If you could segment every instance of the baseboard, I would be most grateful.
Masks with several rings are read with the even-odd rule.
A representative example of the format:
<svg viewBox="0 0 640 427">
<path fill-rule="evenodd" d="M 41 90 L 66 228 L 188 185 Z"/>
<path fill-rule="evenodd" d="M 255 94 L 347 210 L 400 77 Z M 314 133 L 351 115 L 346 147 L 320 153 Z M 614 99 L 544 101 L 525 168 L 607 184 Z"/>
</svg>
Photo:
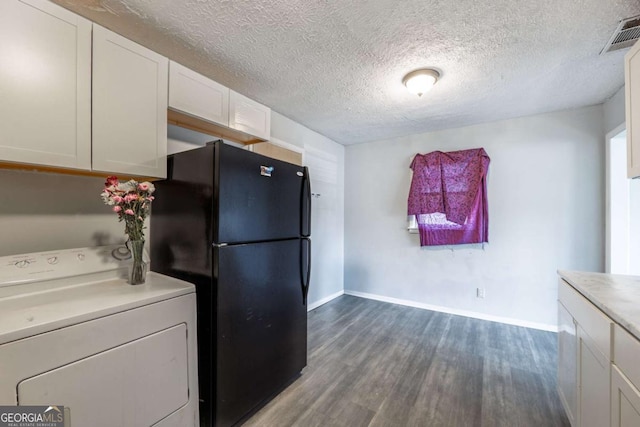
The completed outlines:
<svg viewBox="0 0 640 427">
<path fill-rule="evenodd" d="M 315 309 L 344 294 L 345 293 L 342 289 L 341 291 L 337 292 L 326 297 L 320 300 L 308 305 L 308 311 Z"/>
<path fill-rule="evenodd" d="M 364 298 L 406 306 L 434 311 L 490 321 L 512 325 L 553 332 L 558 332 L 558 326 L 504 317 L 497 316 L 481 313 L 464 310 L 454 309 L 446 307 L 428 304 L 407 300 L 356 291 L 345 290 L 343 294 Z"/>
</svg>

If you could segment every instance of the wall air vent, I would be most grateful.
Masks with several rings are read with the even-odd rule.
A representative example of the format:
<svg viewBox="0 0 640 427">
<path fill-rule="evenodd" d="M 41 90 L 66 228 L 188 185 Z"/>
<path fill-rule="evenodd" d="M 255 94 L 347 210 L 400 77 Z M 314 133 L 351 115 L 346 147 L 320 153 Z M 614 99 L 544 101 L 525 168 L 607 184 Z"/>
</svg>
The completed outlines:
<svg viewBox="0 0 640 427">
<path fill-rule="evenodd" d="M 638 40 L 640 39 L 640 15 L 634 17 L 625 19 L 620 22 L 614 33 L 604 48 L 600 53 L 601 55 L 605 53 L 625 48 L 630 47 Z"/>
</svg>

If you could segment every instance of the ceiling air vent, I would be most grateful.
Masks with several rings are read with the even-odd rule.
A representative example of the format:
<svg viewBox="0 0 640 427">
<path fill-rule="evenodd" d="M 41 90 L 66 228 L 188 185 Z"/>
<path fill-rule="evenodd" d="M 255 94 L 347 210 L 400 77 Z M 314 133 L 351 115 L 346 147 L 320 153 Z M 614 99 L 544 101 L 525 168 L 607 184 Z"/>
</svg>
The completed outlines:
<svg viewBox="0 0 640 427">
<path fill-rule="evenodd" d="M 634 17 L 622 20 L 607 44 L 601 52 L 601 55 L 605 53 L 632 46 L 636 41 L 640 39 L 640 15 Z"/>
</svg>

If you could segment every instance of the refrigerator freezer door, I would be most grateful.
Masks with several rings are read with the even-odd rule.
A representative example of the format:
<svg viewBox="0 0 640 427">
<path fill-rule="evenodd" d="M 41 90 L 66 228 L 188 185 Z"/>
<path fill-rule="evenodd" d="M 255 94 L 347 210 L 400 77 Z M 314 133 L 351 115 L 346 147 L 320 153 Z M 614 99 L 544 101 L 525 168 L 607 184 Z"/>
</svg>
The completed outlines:
<svg viewBox="0 0 640 427">
<path fill-rule="evenodd" d="M 302 232 L 302 199 L 305 188 L 305 175 L 302 167 L 270 158 L 222 143 L 215 143 L 216 182 L 215 189 L 217 196 L 217 222 L 213 237 L 215 243 L 238 243 L 264 241 L 299 237 Z"/>
<path fill-rule="evenodd" d="M 216 426 L 223 427 L 232 425 L 266 399 L 270 397 L 296 376 L 306 364 L 306 339 L 307 315 L 301 280 L 303 265 L 300 238 L 280 241 L 218 247 L 214 249 L 214 275 L 217 279 L 217 331 Z"/>
</svg>

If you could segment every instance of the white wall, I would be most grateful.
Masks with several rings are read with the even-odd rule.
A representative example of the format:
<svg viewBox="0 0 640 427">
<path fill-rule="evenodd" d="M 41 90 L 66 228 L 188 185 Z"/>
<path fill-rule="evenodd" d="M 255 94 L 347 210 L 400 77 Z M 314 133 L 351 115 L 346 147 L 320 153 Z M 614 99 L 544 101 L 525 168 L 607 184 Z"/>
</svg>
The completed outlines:
<svg viewBox="0 0 640 427">
<path fill-rule="evenodd" d="M 124 224 L 118 222 L 116 214 L 112 213 L 109 207 L 103 204 L 100 194 L 104 185 L 104 178 L 82 177 L 47 173 L 5 170 L 0 170 L 0 256 L 60 249 L 82 247 L 125 242 Z"/>
<path fill-rule="evenodd" d="M 338 144 L 330 139 L 299 124 L 276 112 L 272 112 L 271 123 L 271 136 L 283 142 L 297 146 L 306 150 L 325 153 L 337 161 L 337 177 L 335 198 L 334 221 L 328 222 L 323 220 L 321 236 L 315 231 L 311 235 L 312 245 L 312 252 L 315 259 L 312 266 L 312 275 L 309 293 L 309 307 L 312 308 L 343 291 L 344 285 L 344 189 L 345 151 L 344 146 Z M 312 230 L 317 230 L 317 219 L 312 218 Z M 314 180 L 313 171 L 311 171 L 312 191 L 315 191 L 313 187 Z"/>
<path fill-rule="evenodd" d="M 602 105 L 574 110 L 502 121 L 351 146 L 346 148 L 345 231 L 345 292 L 353 291 L 467 312 L 550 328 L 556 324 L 557 269 L 602 271 L 604 264 L 604 138 Z M 418 236 L 406 232 L 406 203 L 410 179 L 409 163 L 413 155 L 438 150 L 449 151 L 484 147 L 491 158 L 488 186 L 490 243 L 483 248 L 477 245 L 420 249 Z M 476 287 L 486 288 L 486 299 L 476 298 Z"/>
<path fill-rule="evenodd" d="M 604 124 L 604 128 L 605 134 L 612 131 L 625 122 L 625 86 L 622 86 L 616 93 L 603 104 Z"/>
</svg>

